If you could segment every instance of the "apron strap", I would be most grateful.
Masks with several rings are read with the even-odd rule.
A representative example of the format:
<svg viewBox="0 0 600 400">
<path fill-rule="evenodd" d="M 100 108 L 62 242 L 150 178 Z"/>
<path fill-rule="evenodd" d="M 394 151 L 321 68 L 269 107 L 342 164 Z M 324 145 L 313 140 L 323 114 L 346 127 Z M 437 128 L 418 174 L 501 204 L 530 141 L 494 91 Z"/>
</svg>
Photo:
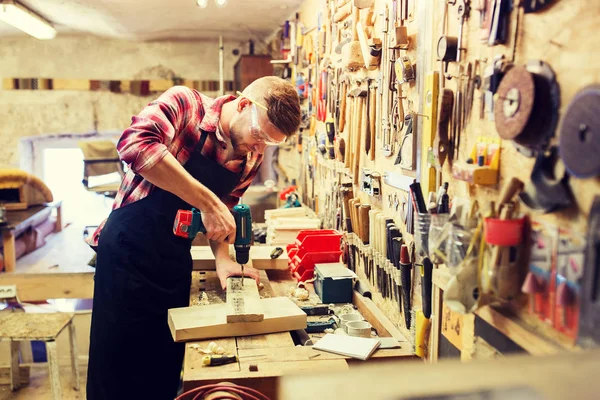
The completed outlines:
<svg viewBox="0 0 600 400">
<path fill-rule="evenodd" d="M 201 135 L 200 139 L 195 148 L 194 151 L 201 151 L 205 143 L 208 136 L 208 132 L 204 130 L 201 130 Z"/>
</svg>

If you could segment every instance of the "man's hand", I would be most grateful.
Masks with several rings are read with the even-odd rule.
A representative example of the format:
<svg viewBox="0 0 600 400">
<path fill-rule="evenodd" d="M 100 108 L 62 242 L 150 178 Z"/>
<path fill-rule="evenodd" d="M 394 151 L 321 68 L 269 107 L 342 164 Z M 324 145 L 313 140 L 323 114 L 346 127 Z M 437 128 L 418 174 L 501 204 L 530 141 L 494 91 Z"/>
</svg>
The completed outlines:
<svg viewBox="0 0 600 400">
<path fill-rule="evenodd" d="M 221 259 L 216 261 L 216 270 L 223 290 L 227 289 L 226 288 L 227 282 L 227 278 L 233 276 L 242 276 L 241 266 L 233 260 L 227 258 L 225 259 Z M 244 277 L 252 278 L 256 280 L 257 283 L 259 283 L 259 274 L 258 270 L 248 266 L 244 266 Z"/>
<path fill-rule="evenodd" d="M 215 206 L 209 209 L 203 210 L 201 214 L 202 221 L 206 229 L 206 237 L 210 240 L 217 242 L 225 242 L 231 244 L 235 242 L 236 229 L 235 220 L 232 214 L 225 204 L 218 199 Z"/>
</svg>

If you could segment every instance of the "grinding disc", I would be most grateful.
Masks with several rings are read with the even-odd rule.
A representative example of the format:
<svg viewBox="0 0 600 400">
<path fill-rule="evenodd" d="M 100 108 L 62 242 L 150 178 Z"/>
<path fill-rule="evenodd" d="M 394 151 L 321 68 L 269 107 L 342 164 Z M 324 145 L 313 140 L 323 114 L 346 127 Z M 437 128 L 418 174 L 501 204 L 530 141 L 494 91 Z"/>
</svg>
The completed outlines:
<svg viewBox="0 0 600 400">
<path fill-rule="evenodd" d="M 528 156 L 534 156 L 537 152 L 545 150 L 555 130 L 560 99 L 559 89 L 555 79 L 555 74 L 547 63 L 537 60 L 529 61 L 526 67 L 512 67 L 504 76 L 498 87 L 494 114 L 497 131 L 502 138 L 509 140 L 513 140 L 519 151 Z"/>
<path fill-rule="evenodd" d="M 573 176 L 580 178 L 586 178 L 600 175 L 600 85 L 591 85 L 581 90 L 575 97 L 569 105 L 563 119 L 560 134 L 559 143 L 560 155 L 568 170 Z"/>
<path fill-rule="evenodd" d="M 533 74 L 527 71 L 525 67 L 515 66 L 508 71 L 503 78 L 500 83 L 497 90 L 497 98 L 494 110 L 495 123 L 497 131 L 501 138 L 508 140 L 514 140 L 523 134 L 533 112 L 535 97 L 535 84 Z"/>
</svg>

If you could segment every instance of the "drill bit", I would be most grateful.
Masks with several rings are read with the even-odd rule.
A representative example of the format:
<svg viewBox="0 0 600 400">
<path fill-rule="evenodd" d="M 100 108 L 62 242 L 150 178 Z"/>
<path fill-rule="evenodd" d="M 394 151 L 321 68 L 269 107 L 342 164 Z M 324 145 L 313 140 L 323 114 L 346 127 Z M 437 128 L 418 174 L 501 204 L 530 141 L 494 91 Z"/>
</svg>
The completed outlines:
<svg viewBox="0 0 600 400">
<path fill-rule="evenodd" d="M 241 271 L 242 283 L 242 287 L 244 284 L 244 264 L 240 264 L 241 266 Z"/>
</svg>

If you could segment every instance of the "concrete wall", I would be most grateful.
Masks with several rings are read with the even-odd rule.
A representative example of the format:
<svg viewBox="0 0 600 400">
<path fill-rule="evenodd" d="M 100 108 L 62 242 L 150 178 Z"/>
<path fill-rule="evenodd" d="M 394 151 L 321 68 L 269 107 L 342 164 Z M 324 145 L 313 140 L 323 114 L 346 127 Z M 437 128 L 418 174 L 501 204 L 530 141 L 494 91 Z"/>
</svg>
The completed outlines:
<svg viewBox="0 0 600 400">
<path fill-rule="evenodd" d="M 25 77 L 114 80 L 125 79 L 170 79 L 173 75 L 194 80 L 219 80 L 218 53 L 218 41 L 170 42 L 135 42 L 106 39 L 90 36 L 70 36 L 48 41 L 41 41 L 27 37 L 0 38 L 0 78 Z M 147 97 L 106 92 L 72 91 L 44 91 L 0 90 L 0 167 L 19 167 L 19 140 L 24 137 L 62 133 L 82 133 L 94 131 L 121 131 L 129 125 L 131 117 L 136 114 L 155 96 Z M 237 42 L 226 42 L 224 80 L 233 80 L 233 66 L 238 58 L 232 55 L 232 49 L 239 47 L 242 53 L 246 52 L 245 46 L 240 47 Z"/>
</svg>

